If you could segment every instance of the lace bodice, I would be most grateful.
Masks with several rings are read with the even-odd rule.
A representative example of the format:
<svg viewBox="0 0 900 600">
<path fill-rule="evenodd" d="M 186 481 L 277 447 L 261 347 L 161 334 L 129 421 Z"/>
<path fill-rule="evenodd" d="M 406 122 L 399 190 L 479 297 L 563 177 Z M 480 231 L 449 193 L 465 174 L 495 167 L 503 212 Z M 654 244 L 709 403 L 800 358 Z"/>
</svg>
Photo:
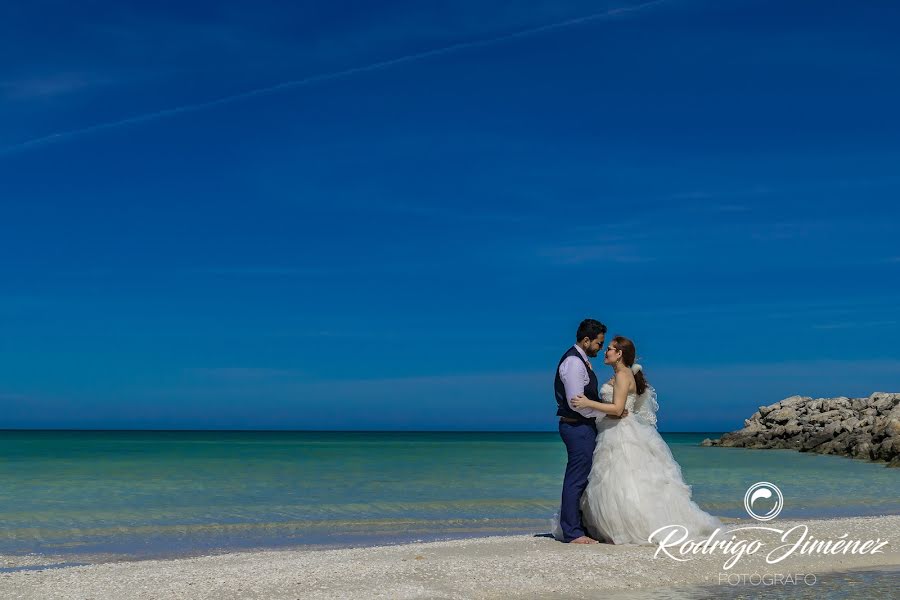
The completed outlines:
<svg viewBox="0 0 900 600">
<path fill-rule="evenodd" d="M 648 386 L 645 393 L 639 396 L 633 392 L 628 394 L 625 404 L 625 409 L 629 412 L 629 416 L 632 416 L 646 423 L 655 427 L 657 422 L 656 413 L 658 409 L 657 395 L 653 387 Z M 599 388 L 601 400 L 605 403 L 613 403 L 614 387 L 607 381 Z"/>
<path fill-rule="evenodd" d="M 601 399 L 604 403 L 613 403 L 614 388 L 609 382 L 605 382 L 601 387 L 600 391 Z M 633 391 L 626 397 L 625 409 L 632 413 L 637 396 Z"/>
</svg>

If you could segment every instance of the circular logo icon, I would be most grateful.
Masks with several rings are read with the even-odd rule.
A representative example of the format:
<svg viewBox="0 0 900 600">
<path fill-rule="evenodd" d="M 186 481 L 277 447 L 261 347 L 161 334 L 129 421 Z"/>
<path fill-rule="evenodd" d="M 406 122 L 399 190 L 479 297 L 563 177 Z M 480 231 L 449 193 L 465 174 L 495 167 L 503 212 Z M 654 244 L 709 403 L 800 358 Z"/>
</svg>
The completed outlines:
<svg viewBox="0 0 900 600">
<path fill-rule="evenodd" d="M 759 521 L 768 521 L 774 519 L 781 511 L 783 507 L 784 501 L 782 493 L 777 486 L 769 482 L 757 482 L 748 488 L 744 498 L 744 503 L 745 509 L 750 516 Z M 761 505 L 766 506 L 773 504 L 769 510 L 760 514 L 754 510 L 754 504 L 759 500 Z M 762 502 L 763 499 L 772 501 L 770 502 Z"/>
</svg>

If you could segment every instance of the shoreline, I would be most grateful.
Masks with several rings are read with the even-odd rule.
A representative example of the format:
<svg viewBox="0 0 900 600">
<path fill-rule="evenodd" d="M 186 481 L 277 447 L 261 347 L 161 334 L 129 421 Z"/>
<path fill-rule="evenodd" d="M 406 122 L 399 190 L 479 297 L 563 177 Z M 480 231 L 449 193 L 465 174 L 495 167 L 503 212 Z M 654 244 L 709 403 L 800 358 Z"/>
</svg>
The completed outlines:
<svg viewBox="0 0 900 600">
<path fill-rule="evenodd" d="M 363 536 L 358 533 L 342 533 L 331 536 L 330 541 L 302 541 L 277 539 L 242 543 L 234 542 L 218 545 L 200 545 L 193 547 L 166 548 L 164 543 L 158 542 L 141 547 L 131 546 L 124 550 L 122 546 L 63 551 L 50 549 L 25 552 L 21 551 L 0 550 L 0 574 L 28 569 L 32 570 L 57 568 L 64 564 L 92 565 L 110 563 L 138 562 L 150 560 L 167 561 L 233 554 L 279 551 L 320 551 L 391 547 L 408 545 L 496 538 L 550 535 L 535 532 L 550 519 L 526 519 L 537 522 L 525 527 L 497 528 L 490 527 L 439 531 L 434 529 L 425 532 Z M 791 515 L 781 517 L 785 521 L 813 523 L 817 522 L 865 518 L 900 517 L 900 506 L 895 510 L 867 513 L 811 515 L 807 516 Z M 754 523 L 747 518 L 718 515 L 727 528 L 742 523 Z"/>
<path fill-rule="evenodd" d="M 696 555 L 683 563 L 664 556 L 654 558 L 655 546 L 565 545 L 541 534 L 497 536 L 338 549 L 289 549 L 253 550 L 170 559 L 124 560 L 79 566 L 47 566 L 42 569 L 0 573 L 0 588 L 17 598 L 112 598 L 126 600 L 132 598 L 263 598 L 272 599 L 370 597 L 401 598 L 584 598 L 596 595 L 596 590 L 632 591 L 718 585 L 720 574 L 773 574 L 824 573 L 872 568 L 900 567 L 900 515 L 775 521 L 765 524 L 743 519 L 725 522 L 728 529 L 744 525 L 762 525 L 783 529 L 806 524 L 815 540 L 837 539 L 847 533 L 849 539 L 888 541 L 880 553 L 857 555 L 794 554 L 778 564 L 766 565 L 765 554 L 780 543 L 775 532 L 754 533 L 766 546 L 758 553 L 744 556 L 730 571 L 723 569 L 727 554 Z"/>
</svg>

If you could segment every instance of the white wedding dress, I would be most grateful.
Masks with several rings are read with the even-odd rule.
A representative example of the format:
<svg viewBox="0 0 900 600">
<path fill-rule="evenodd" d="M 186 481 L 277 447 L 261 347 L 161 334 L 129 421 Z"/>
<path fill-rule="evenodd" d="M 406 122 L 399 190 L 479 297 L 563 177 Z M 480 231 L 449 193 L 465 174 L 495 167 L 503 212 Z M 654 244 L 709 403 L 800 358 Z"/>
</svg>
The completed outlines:
<svg viewBox="0 0 900 600">
<path fill-rule="evenodd" d="M 583 521 L 589 535 L 596 539 L 617 544 L 648 544 L 650 535 L 661 527 L 679 525 L 687 529 L 689 539 L 703 539 L 723 525 L 719 519 L 703 511 L 691 498 L 691 487 L 684 483 L 681 469 L 656 428 L 658 406 L 655 390 L 649 386 L 643 395 L 629 394 L 625 406 L 629 414 L 621 419 L 605 418 L 605 413 L 595 411 L 598 432 L 588 484 L 581 500 Z M 599 390 L 603 403 L 613 403 L 613 386 L 607 381 Z M 554 537 L 563 540 L 557 512 L 552 523 Z"/>
</svg>

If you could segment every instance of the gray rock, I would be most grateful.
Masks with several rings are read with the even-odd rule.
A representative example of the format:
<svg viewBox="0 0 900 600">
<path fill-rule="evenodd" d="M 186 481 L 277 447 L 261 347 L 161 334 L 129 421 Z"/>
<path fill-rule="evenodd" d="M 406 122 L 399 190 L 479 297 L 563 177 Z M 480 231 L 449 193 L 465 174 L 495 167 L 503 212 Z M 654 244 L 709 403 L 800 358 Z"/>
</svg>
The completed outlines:
<svg viewBox="0 0 900 600">
<path fill-rule="evenodd" d="M 842 421 L 832 421 L 825 426 L 822 430 L 823 434 L 829 434 L 833 437 L 837 435 L 842 429 Z"/>
<path fill-rule="evenodd" d="M 898 427 L 900 427 L 900 419 L 892 416 L 876 416 L 872 428 L 872 437 L 879 440 L 885 437 L 897 437 L 898 433 Z"/>
<path fill-rule="evenodd" d="M 900 460 L 900 393 L 877 392 L 866 398 L 817 398 L 793 396 L 776 403 L 759 407 L 749 419 L 745 420 L 743 429 L 725 434 L 719 440 L 705 439 L 702 446 L 756 448 L 789 448 L 801 451 L 849 456 L 861 459 L 885 461 L 892 466 L 899 466 Z"/>
<path fill-rule="evenodd" d="M 788 407 L 797 408 L 801 405 L 805 405 L 812 398 L 796 395 L 785 399 L 780 402 L 781 407 Z"/>
<path fill-rule="evenodd" d="M 814 450 L 817 447 L 833 439 L 832 433 L 816 433 L 806 438 L 801 444 L 801 451 L 805 452 Z"/>
<path fill-rule="evenodd" d="M 798 435 L 803 432 L 803 428 L 797 420 L 790 420 L 784 427 L 784 435 L 787 437 L 794 437 Z"/>
<path fill-rule="evenodd" d="M 795 445 L 791 443 L 791 441 L 783 439 L 775 439 L 770 442 L 768 447 L 775 449 L 796 449 L 800 445 Z"/>
<path fill-rule="evenodd" d="M 826 410 L 837 410 L 842 408 L 851 409 L 852 404 L 849 398 L 843 397 L 837 397 L 839 398 L 828 399 L 823 402 L 823 408 Z"/>
<path fill-rule="evenodd" d="M 800 450 L 802 443 L 800 436 L 795 436 L 785 440 L 786 444 L 789 449 Z"/>
<path fill-rule="evenodd" d="M 754 441 L 743 438 L 735 438 L 722 444 L 723 447 L 748 447 L 748 441 L 749 443 L 749 447 L 753 446 Z"/>
<path fill-rule="evenodd" d="M 868 399 L 864 398 L 856 398 L 851 401 L 851 407 L 854 411 L 859 412 L 863 411 L 868 405 Z"/>
<path fill-rule="evenodd" d="M 738 433 L 740 432 L 732 432 L 732 433 L 723 435 L 718 441 L 718 445 L 722 447 L 744 447 L 745 443 L 745 438 Z"/>
<path fill-rule="evenodd" d="M 828 410 L 828 411 L 809 416 L 809 421 L 820 423 L 827 423 L 832 421 L 841 417 L 841 412 L 838 410 Z"/>
<path fill-rule="evenodd" d="M 900 436 L 900 403 L 884 416 L 886 420 L 884 434 L 893 437 Z"/>
<path fill-rule="evenodd" d="M 850 436 L 849 432 L 843 432 L 840 435 L 816 448 L 817 453 L 829 454 L 846 455 L 849 450 L 849 442 Z"/>
<path fill-rule="evenodd" d="M 852 448 L 851 456 L 857 458 L 870 460 L 873 459 L 873 455 L 872 446 L 868 441 L 861 441 Z"/>
<path fill-rule="evenodd" d="M 768 414 L 765 418 L 766 422 L 782 423 L 786 423 L 793 419 L 797 419 L 798 415 L 797 411 L 793 408 L 789 407 L 785 407 L 774 411 Z"/>
<path fill-rule="evenodd" d="M 876 459 L 881 460 L 889 461 L 900 454 L 900 438 L 887 438 L 873 448 L 873 454 Z"/>
<path fill-rule="evenodd" d="M 741 432 L 746 433 L 756 433 L 761 432 L 766 430 L 766 426 L 758 421 L 750 421 Z"/>
<path fill-rule="evenodd" d="M 870 405 L 877 409 L 881 413 L 889 411 L 900 402 L 900 394 L 892 393 L 882 393 L 878 392 L 870 395 Z"/>
<path fill-rule="evenodd" d="M 859 418 L 854 417 L 850 417 L 839 424 L 845 431 L 849 432 L 853 432 L 858 426 L 860 422 Z"/>
</svg>

